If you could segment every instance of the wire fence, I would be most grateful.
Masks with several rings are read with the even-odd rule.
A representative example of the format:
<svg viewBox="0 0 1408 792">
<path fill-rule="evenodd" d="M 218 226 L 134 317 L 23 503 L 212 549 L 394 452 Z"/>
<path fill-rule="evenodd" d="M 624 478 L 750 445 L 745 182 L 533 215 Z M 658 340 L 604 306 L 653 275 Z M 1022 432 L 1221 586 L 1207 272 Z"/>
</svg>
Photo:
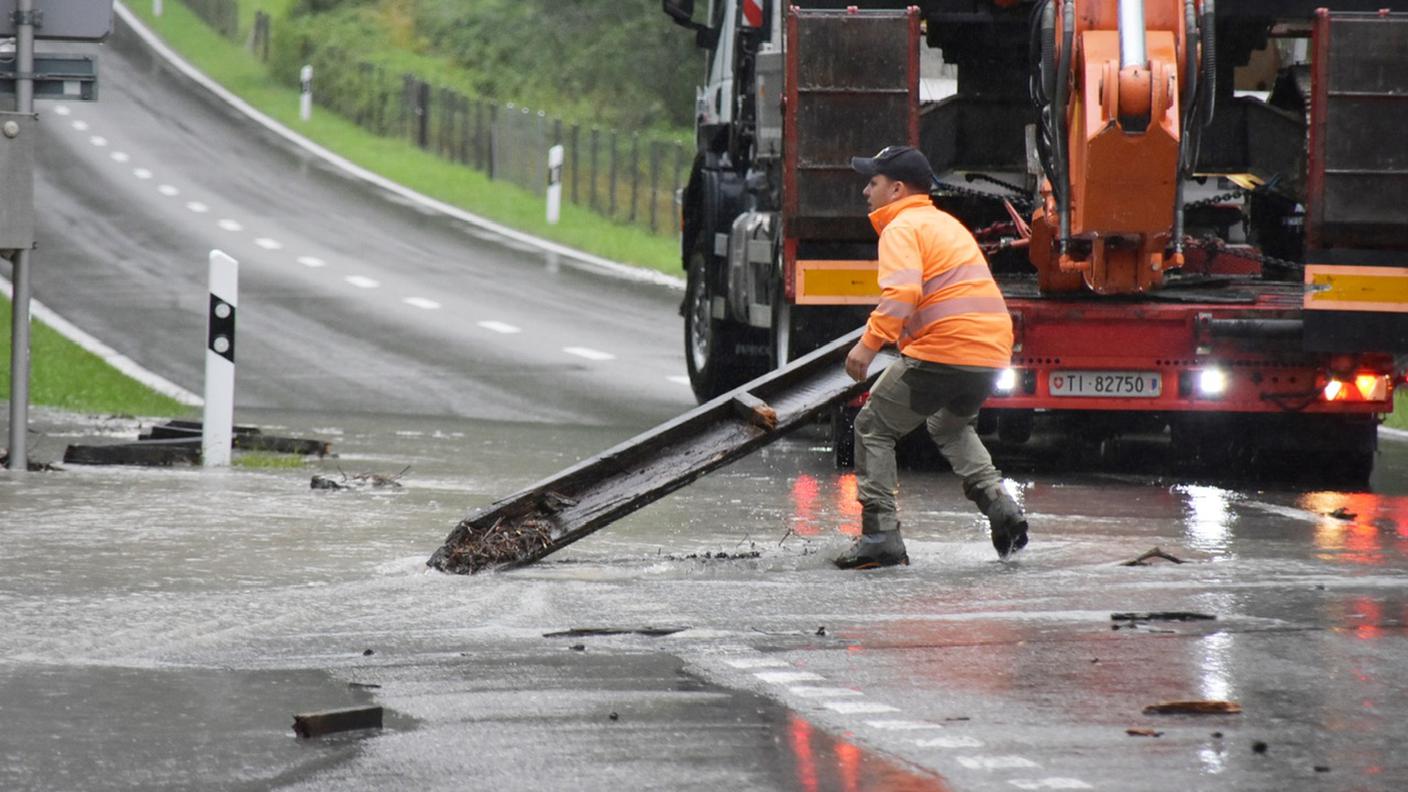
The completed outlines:
<svg viewBox="0 0 1408 792">
<path fill-rule="evenodd" d="M 338 48 L 320 47 L 305 38 L 298 42 L 301 59 L 314 67 L 313 98 L 316 105 L 348 119 L 376 135 L 401 138 L 452 163 L 478 170 L 493 180 L 507 181 L 540 196 L 545 195 L 548 149 L 559 144 L 565 148 L 562 178 L 564 200 L 616 221 L 663 234 L 679 232 L 679 215 L 673 199 L 692 163 L 684 141 L 664 135 L 623 131 L 571 123 L 542 111 L 506 103 L 497 103 L 433 84 L 411 73 L 395 73 Z M 203 19 L 231 39 L 239 39 L 238 27 L 230 34 L 213 20 L 238 20 L 237 0 L 183 0 Z M 247 38 L 247 47 L 263 61 L 270 61 L 270 49 L 281 44 L 272 34 L 269 15 L 257 11 Z"/>
</svg>

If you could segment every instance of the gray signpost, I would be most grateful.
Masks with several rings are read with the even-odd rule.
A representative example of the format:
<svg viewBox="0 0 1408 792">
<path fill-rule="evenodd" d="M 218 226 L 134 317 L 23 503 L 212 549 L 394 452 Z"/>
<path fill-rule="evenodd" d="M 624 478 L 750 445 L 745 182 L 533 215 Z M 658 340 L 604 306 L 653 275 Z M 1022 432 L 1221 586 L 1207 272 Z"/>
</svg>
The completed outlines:
<svg viewBox="0 0 1408 792">
<path fill-rule="evenodd" d="M 44 68 L 36 71 L 35 40 L 102 41 L 112 30 L 112 0 L 0 0 L 0 37 L 14 36 L 14 57 L 12 69 L 0 68 L 0 93 L 14 94 L 14 112 L 0 112 L 0 250 L 12 260 L 13 292 L 9 454 L 9 470 L 26 471 L 28 464 L 26 437 L 28 422 L 30 327 L 30 264 L 35 241 L 35 215 L 33 199 L 33 170 L 38 126 L 34 106 L 36 91 L 44 98 L 92 99 L 96 97 L 96 65 L 91 57 L 47 56 L 39 62 Z"/>
</svg>

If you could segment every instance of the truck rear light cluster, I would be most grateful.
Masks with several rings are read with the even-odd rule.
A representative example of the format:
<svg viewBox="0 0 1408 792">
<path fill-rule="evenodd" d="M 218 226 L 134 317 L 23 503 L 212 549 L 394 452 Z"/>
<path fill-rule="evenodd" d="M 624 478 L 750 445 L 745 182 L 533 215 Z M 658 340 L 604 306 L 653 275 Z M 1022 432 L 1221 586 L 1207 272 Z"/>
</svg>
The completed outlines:
<svg viewBox="0 0 1408 792">
<path fill-rule="evenodd" d="M 1391 390 L 1391 376 L 1371 373 L 1360 373 L 1351 378 L 1330 378 L 1323 387 L 1322 396 L 1325 401 L 1338 402 L 1386 401 Z"/>
</svg>

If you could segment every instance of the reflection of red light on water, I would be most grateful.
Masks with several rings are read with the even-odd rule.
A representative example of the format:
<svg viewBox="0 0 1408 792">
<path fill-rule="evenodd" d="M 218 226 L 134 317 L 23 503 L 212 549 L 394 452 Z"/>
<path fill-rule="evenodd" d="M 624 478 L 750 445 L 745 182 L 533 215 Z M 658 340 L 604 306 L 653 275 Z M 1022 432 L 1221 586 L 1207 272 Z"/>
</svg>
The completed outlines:
<svg viewBox="0 0 1408 792">
<path fill-rule="evenodd" d="M 842 788 L 848 792 L 857 792 L 860 788 L 860 771 L 861 755 L 860 751 L 855 745 L 840 741 L 836 746 L 837 761 L 841 776 Z"/>
<path fill-rule="evenodd" d="M 818 788 L 816 769 L 811 744 L 812 726 L 806 721 L 794 715 L 790 717 L 789 734 L 793 752 L 796 758 L 797 778 L 800 788 L 809 792 L 815 792 Z"/>
<path fill-rule="evenodd" d="M 791 528 L 795 533 L 805 536 L 815 536 L 820 530 L 816 520 L 816 503 L 819 492 L 819 484 L 814 476 L 803 474 L 794 480 L 791 491 L 794 509 L 794 515 Z"/>
<path fill-rule="evenodd" d="M 1379 638 L 1383 636 L 1382 621 L 1382 609 L 1380 603 L 1366 597 L 1359 597 L 1352 601 L 1351 606 L 1354 617 L 1361 622 L 1354 630 L 1356 638 L 1367 640 Z"/>
<path fill-rule="evenodd" d="M 837 494 L 836 507 L 843 518 L 838 525 L 838 531 L 849 536 L 859 536 L 861 529 L 860 517 L 862 508 L 857 499 L 858 490 L 856 477 L 854 473 L 840 475 L 837 482 Z"/>
</svg>

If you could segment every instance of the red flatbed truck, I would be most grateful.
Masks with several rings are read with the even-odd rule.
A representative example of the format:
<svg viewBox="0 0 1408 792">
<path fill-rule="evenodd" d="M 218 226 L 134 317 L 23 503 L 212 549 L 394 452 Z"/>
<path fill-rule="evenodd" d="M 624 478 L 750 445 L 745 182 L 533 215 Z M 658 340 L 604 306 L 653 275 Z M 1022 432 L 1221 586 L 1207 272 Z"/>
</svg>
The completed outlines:
<svg viewBox="0 0 1408 792">
<path fill-rule="evenodd" d="M 709 74 L 698 103 L 698 152 L 683 200 L 682 252 L 689 283 L 683 309 L 689 375 L 700 400 L 710 398 L 862 324 L 877 297 L 874 236 L 849 158 L 900 141 L 922 148 L 939 174 L 933 200 L 975 229 L 1008 301 L 1016 334 L 1012 365 L 980 418 L 980 427 L 1010 442 L 1025 442 L 1039 420 L 1086 443 L 1129 432 L 1168 431 L 1177 454 L 1221 465 L 1295 461 L 1320 480 L 1363 484 L 1372 470 L 1380 416 L 1392 411 L 1396 354 L 1408 349 L 1408 166 L 1392 141 L 1408 123 L 1408 15 L 1361 10 L 1354 1 L 1326 13 L 1305 2 L 1183 3 L 1199 18 L 1176 33 L 1203 44 L 1187 50 L 1207 92 L 1186 97 L 1204 109 L 1178 189 L 1179 264 L 1157 272 L 1158 286 L 1122 294 L 1050 288 L 1064 271 L 1033 269 L 1032 245 L 1058 248 L 1031 212 L 1058 206 L 1051 184 L 1074 179 L 1051 165 L 1055 123 L 1050 94 L 1047 8 L 1059 0 L 932 0 L 911 5 L 806 3 L 804 9 L 763 0 L 714 0 L 705 20 L 693 21 L 691 2 L 663 0 L 665 8 L 709 53 Z M 1270 91 L 1240 96 L 1233 91 L 1234 68 L 1283 40 L 1305 52 L 1276 69 Z M 926 43 L 957 69 L 956 83 L 925 54 Z M 1070 241 L 1076 256 L 1096 233 Z"/>
</svg>

